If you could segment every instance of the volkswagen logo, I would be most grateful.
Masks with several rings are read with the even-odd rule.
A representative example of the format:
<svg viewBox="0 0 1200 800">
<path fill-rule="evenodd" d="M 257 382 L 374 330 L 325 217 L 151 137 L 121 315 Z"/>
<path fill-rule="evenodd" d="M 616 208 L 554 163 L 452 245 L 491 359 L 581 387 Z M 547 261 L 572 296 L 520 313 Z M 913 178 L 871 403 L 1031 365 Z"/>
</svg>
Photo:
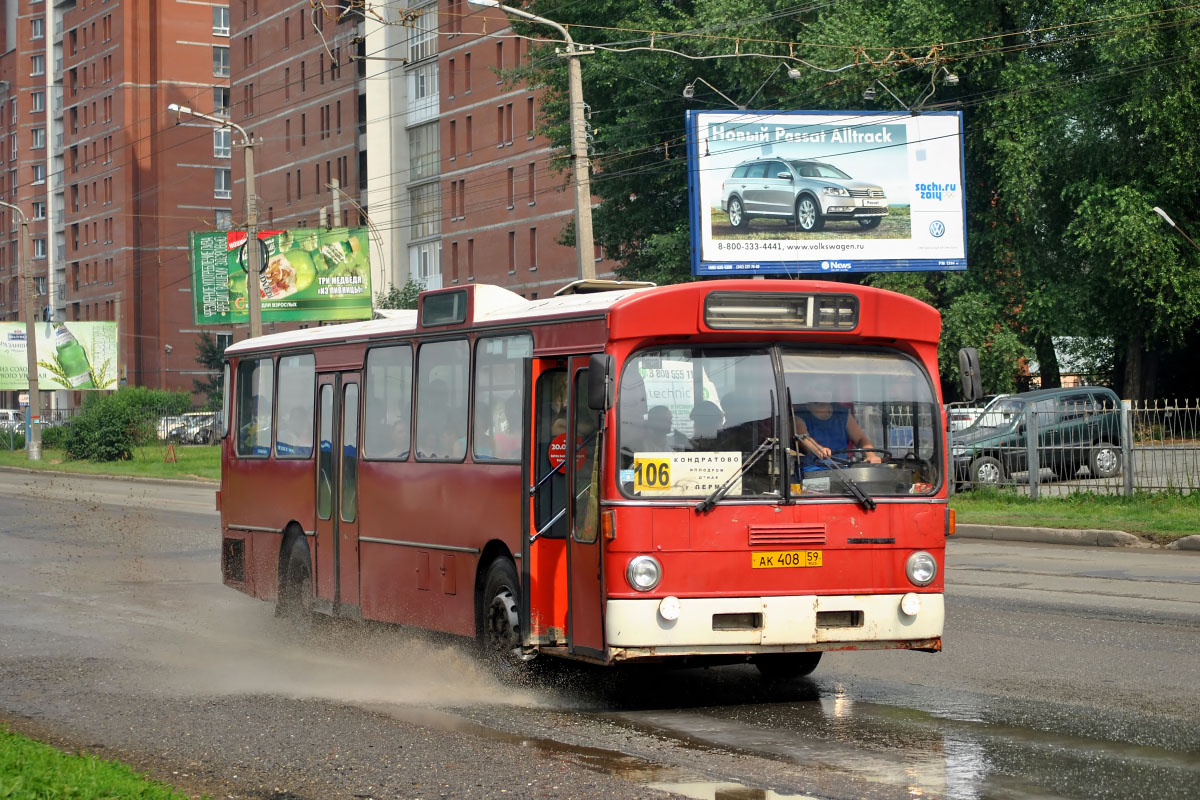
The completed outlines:
<svg viewBox="0 0 1200 800">
<path fill-rule="evenodd" d="M 929 224 L 929 233 L 935 238 L 939 238 L 943 236 L 946 231 L 945 224 L 939 220 L 935 220 Z"/>
</svg>

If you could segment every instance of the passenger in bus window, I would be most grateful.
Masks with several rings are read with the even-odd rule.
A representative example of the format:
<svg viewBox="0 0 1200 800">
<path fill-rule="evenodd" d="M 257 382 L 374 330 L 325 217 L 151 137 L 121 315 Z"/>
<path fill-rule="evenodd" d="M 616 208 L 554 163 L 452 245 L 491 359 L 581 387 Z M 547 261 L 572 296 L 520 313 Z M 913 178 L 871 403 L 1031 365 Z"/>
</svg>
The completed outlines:
<svg viewBox="0 0 1200 800">
<path fill-rule="evenodd" d="M 389 429 L 390 443 L 383 457 L 387 458 L 407 458 L 409 446 L 409 427 L 407 419 L 398 419 L 392 423 Z"/>
<path fill-rule="evenodd" d="M 695 404 L 690 414 L 694 425 L 693 440 L 708 441 L 715 440 L 718 434 L 724 425 L 725 418 L 724 413 L 716 403 L 706 400 L 701 400 Z"/>
<path fill-rule="evenodd" d="M 673 430 L 673 415 L 667 406 L 659 405 L 648 409 L 646 421 L 646 430 L 645 449 L 650 452 L 664 452 L 684 449 L 686 442 L 681 441 L 682 435 Z"/>
<path fill-rule="evenodd" d="M 312 416 L 302 407 L 293 407 L 286 414 L 277 436 L 276 447 L 277 455 L 306 457 L 312 453 Z"/>
<path fill-rule="evenodd" d="M 457 411 L 449 406 L 450 393 L 446 383 L 439 379 L 434 379 L 424 391 L 418 390 L 419 411 L 418 416 L 418 456 L 423 458 L 440 459 L 459 459 L 465 449 L 465 440 L 455 436 L 450 426 L 448 415 L 455 415 Z"/>
<path fill-rule="evenodd" d="M 497 431 L 492 435 L 496 458 L 509 460 L 519 458 L 522 440 L 522 421 L 521 392 L 514 391 L 506 399 L 504 403 L 504 420 L 507 426 L 502 430 Z"/>
<path fill-rule="evenodd" d="M 864 457 L 870 463 L 882 463 L 879 454 L 868 450 L 875 447 L 854 417 L 849 404 L 835 403 L 833 380 L 827 376 L 819 376 L 810 379 L 804 384 L 803 391 L 806 402 L 794 406 L 793 410 L 796 434 L 801 448 L 807 453 L 801 463 L 802 471 L 809 471 L 826 468 L 822 461 L 829 458 L 833 452 L 856 448 L 868 449 Z"/>
<path fill-rule="evenodd" d="M 493 424 L 491 405 L 485 401 L 477 399 L 475 404 L 474 415 L 474 435 L 473 450 L 475 458 L 486 459 L 495 458 L 492 430 Z"/>
</svg>

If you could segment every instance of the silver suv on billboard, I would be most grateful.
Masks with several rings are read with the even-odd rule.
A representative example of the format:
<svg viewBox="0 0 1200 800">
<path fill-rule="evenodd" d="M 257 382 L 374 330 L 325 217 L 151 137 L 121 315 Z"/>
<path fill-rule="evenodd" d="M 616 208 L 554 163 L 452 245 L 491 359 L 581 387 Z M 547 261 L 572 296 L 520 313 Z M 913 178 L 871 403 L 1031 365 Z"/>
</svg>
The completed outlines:
<svg viewBox="0 0 1200 800">
<path fill-rule="evenodd" d="M 782 218 L 793 222 L 797 229 L 806 232 L 820 232 L 827 220 L 856 220 L 863 230 L 876 228 L 888 213 L 888 200 L 882 187 L 873 183 L 854 179 L 838 168 L 822 162 L 779 158 L 762 158 L 740 163 L 722 185 L 722 208 L 728 215 L 731 227 L 745 231 L 751 218 Z"/>
</svg>

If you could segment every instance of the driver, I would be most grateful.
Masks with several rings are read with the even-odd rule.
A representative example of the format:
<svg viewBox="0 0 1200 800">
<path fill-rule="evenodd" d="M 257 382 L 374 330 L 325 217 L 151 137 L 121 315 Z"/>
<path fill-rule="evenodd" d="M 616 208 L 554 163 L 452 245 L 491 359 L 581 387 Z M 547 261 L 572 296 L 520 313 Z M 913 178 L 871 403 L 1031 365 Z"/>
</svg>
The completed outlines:
<svg viewBox="0 0 1200 800">
<path fill-rule="evenodd" d="M 796 436 L 803 451 L 807 453 L 801 464 L 802 470 L 807 471 L 827 468 L 820 462 L 829 458 L 832 452 L 856 448 L 866 449 L 865 458 L 869 463 L 882 463 L 880 455 L 872 450 L 874 446 L 854 417 L 848 406 L 834 403 L 834 385 L 831 376 L 812 376 L 805 387 L 805 395 L 810 399 L 805 403 L 793 406 L 793 414 Z"/>
</svg>

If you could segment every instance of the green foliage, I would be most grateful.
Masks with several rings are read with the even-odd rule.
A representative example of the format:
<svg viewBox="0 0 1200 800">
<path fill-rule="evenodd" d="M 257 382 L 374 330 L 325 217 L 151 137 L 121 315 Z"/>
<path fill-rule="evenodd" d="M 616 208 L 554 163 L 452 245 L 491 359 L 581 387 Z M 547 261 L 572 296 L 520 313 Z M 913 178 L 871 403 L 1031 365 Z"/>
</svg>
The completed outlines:
<svg viewBox="0 0 1200 800">
<path fill-rule="evenodd" d="M 394 284 L 390 284 L 387 292 L 376 292 L 373 305 L 378 309 L 404 309 L 413 310 L 417 309 L 418 295 L 426 288 L 423 281 L 409 277 L 403 287 L 397 288 Z"/>
<path fill-rule="evenodd" d="M 100 800 L 104 798 L 128 798 L 132 800 L 183 800 L 187 795 L 177 793 L 165 785 L 148 780 L 120 762 L 102 760 L 90 755 L 68 754 L 49 746 L 0 728 L 0 798 L 55 798 L 63 800 Z"/>
<path fill-rule="evenodd" d="M 196 350 L 196 363 L 210 373 L 203 379 L 193 379 L 193 392 L 205 398 L 205 408 L 213 410 L 220 408 L 223 394 L 223 369 L 224 363 L 223 348 L 219 347 L 214 336 L 206 331 L 197 335 Z"/>
<path fill-rule="evenodd" d="M 157 433 L 156 424 L 159 416 L 180 414 L 190 409 L 190 397 L 188 393 L 146 389 L 142 387 L 127 387 L 113 393 L 92 393 L 87 396 L 82 412 L 71 421 L 63 448 L 69 458 L 96 461 L 125 460 L 131 458 L 135 447 L 155 441 Z"/>
<path fill-rule="evenodd" d="M 69 432 L 69 424 L 62 424 L 42 427 L 40 431 L 40 440 L 43 448 L 62 449 L 65 445 Z"/>
</svg>

